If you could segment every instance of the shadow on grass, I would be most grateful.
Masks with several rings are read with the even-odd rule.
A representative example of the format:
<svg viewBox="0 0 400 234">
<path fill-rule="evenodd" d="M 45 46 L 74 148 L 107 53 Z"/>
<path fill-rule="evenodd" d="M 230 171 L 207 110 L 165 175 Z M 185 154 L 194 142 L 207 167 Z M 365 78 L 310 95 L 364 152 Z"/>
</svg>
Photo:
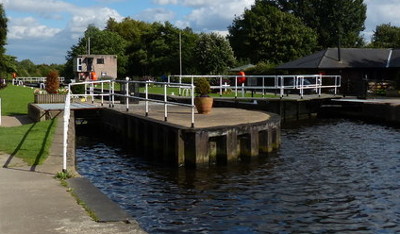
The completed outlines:
<svg viewBox="0 0 400 234">
<path fill-rule="evenodd" d="M 51 122 L 47 128 L 45 135 L 42 142 L 41 147 L 37 155 L 36 156 L 35 161 L 32 166 L 30 170 L 33 171 L 35 171 L 37 165 L 39 164 L 40 160 L 44 155 L 44 154 L 46 143 L 48 139 L 53 125 L 56 120 L 56 118 L 53 118 L 51 121 Z"/>
<path fill-rule="evenodd" d="M 5 168 L 7 168 L 11 162 L 12 160 L 21 148 L 29 134 L 36 125 L 36 123 L 34 123 L 28 130 L 24 135 L 19 143 L 12 153 L 3 166 Z"/>
<path fill-rule="evenodd" d="M 42 157 L 44 156 L 45 146 L 50 134 L 52 126 L 54 125 L 55 119 L 53 119 L 47 128 L 45 135 L 42 142 L 41 147 L 35 158 L 35 160 L 30 169 L 30 171 L 35 171 L 36 167 L 39 163 Z M 3 166 L 3 168 L 7 168 L 11 162 L 13 158 L 14 158 L 21 148 L 26 141 L 27 137 L 28 137 L 32 130 L 37 124 L 38 123 L 33 123 L 32 125 L 26 132 L 17 146 L 14 150 L 10 155 L 10 156 L 7 160 Z"/>
</svg>

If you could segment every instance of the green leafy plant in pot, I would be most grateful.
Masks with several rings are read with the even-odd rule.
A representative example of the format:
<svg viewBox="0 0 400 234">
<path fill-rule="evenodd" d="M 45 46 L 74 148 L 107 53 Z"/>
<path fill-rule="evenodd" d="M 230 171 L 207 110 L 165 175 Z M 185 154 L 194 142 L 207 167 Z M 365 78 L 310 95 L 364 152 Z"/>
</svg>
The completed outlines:
<svg viewBox="0 0 400 234">
<path fill-rule="evenodd" d="M 208 95 L 211 91 L 210 84 L 206 78 L 202 77 L 200 78 L 195 80 L 195 92 L 196 96 L 194 100 L 194 103 L 199 114 L 206 114 L 210 113 L 212 108 L 213 102 L 213 98 Z"/>
</svg>

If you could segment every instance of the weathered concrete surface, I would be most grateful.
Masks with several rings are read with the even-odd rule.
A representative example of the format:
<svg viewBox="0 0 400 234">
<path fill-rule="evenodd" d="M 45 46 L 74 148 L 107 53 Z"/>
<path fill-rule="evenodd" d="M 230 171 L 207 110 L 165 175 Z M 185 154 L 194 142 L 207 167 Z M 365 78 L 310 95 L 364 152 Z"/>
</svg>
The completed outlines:
<svg viewBox="0 0 400 234">
<path fill-rule="evenodd" d="M 14 157 L 9 166 L 17 166 L 13 168 L 6 168 L 0 167 L 0 233 L 14 234 L 29 233 L 33 234 L 60 233 L 94 233 L 144 233 L 136 223 L 127 224 L 122 222 L 102 223 L 98 223 L 92 220 L 85 211 L 70 194 L 65 187 L 61 186 L 59 181 L 55 180 L 52 174 L 40 173 L 30 171 L 30 167 L 20 167 L 24 163 Z M 0 157 L 0 164 L 2 167 L 10 156 L 2 154 Z"/>
<path fill-rule="evenodd" d="M 18 115 L 14 116 L 1 116 L 1 123 L 0 127 L 7 127 L 20 126 L 18 125 L 33 123 L 33 121 L 26 115 Z"/>
<path fill-rule="evenodd" d="M 195 123 L 195 128 L 208 128 L 226 126 L 235 126 L 241 124 L 248 124 L 268 120 L 270 115 L 265 112 L 233 108 L 213 108 L 210 114 L 198 114 L 196 110 L 194 115 Z M 176 125 L 183 127 L 191 127 L 191 108 L 171 105 L 172 106 L 168 106 L 168 115 L 167 122 Z M 161 121 L 164 121 L 164 106 L 161 104 L 155 104 L 153 103 L 149 105 L 149 118 Z M 143 116 L 145 116 L 145 106 L 142 101 L 139 105 L 130 105 L 130 109 L 126 113 L 131 113 Z M 114 109 L 121 111 L 122 113 L 126 112 L 126 105 L 116 105 Z"/>
<path fill-rule="evenodd" d="M 360 99 L 350 99 L 346 99 L 336 100 L 332 100 L 330 104 L 334 104 L 333 107 L 329 107 L 322 109 L 322 114 L 329 115 L 339 115 L 349 117 L 364 119 L 369 121 L 373 121 L 378 123 L 383 122 L 391 124 L 400 125 L 400 98 L 386 98 L 366 99 L 368 100 Z"/>
<path fill-rule="evenodd" d="M 77 177 L 68 179 L 68 184 L 73 190 L 74 194 L 79 197 L 80 200 L 84 202 L 86 206 L 90 207 L 90 208 L 95 214 L 99 222 L 118 222 L 122 221 L 127 222 L 135 222 L 131 216 L 125 211 L 115 203 L 111 200 L 97 188 L 87 179 L 83 177 Z"/>
<path fill-rule="evenodd" d="M 194 114 L 194 127 L 191 129 L 191 107 L 168 105 L 168 119 L 164 122 L 164 104 L 150 104 L 148 116 L 145 115 L 145 107 L 142 103 L 137 105 L 131 105 L 127 112 L 125 105 L 115 105 L 115 108 L 101 109 L 101 124 L 114 134 L 120 137 L 126 146 L 144 156 L 154 160 L 176 166 L 184 166 L 191 167 L 213 165 L 224 165 L 230 162 L 238 162 L 254 156 L 264 155 L 280 146 L 280 117 L 276 114 L 237 108 L 213 108 L 210 114 Z M 260 136 L 263 141 L 260 142 Z"/>
<path fill-rule="evenodd" d="M 15 234 L 27 233 L 34 234 L 75 233 L 93 234 L 124 233 L 145 233 L 132 218 L 129 223 L 123 222 L 96 222 L 91 219 L 87 213 L 77 202 L 66 187 L 61 186 L 60 182 L 54 178 L 55 173 L 61 171 L 62 162 L 59 153 L 62 147 L 61 119 L 60 119 L 49 158 L 42 165 L 34 167 L 27 166 L 23 161 L 10 155 L 0 153 L 0 233 Z M 15 119 L 3 117 L 4 126 L 14 126 L 22 124 Z"/>
</svg>

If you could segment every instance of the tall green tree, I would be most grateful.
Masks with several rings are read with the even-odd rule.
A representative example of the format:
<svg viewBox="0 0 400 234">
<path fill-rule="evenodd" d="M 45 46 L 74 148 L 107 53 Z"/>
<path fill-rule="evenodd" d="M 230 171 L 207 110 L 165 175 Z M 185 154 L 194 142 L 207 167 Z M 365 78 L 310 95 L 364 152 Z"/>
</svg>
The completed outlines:
<svg viewBox="0 0 400 234">
<path fill-rule="evenodd" d="M 227 40 L 222 36 L 215 33 L 208 34 L 202 33 L 196 43 L 194 51 L 196 62 L 197 67 L 198 65 L 198 70 L 201 74 L 208 75 L 221 74 L 227 71 L 229 67 L 231 67 L 236 63 L 232 48 Z"/>
<path fill-rule="evenodd" d="M 390 24 L 384 24 L 376 26 L 376 30 L 374 32 L 370 46 L 370 47 L 379 48 L 400 48 L 400 27 L 393 26 L 389 23 Z"/>
<path fill-rule="evenodd" d="M 13 59 L 8 58 L 10 57 L 5 57 L 5 47 L 7 40 L 7 22 L 8 22 L 3 6 L 3 4 L 0 4 L 0 72 L 4 74 L 2 74 L 3 77 L 8 70 L 12 70 L 12 66 L 15 65 L 9 62 Z"/>
<path fill-rule="evenodd" d="M 119 23 L 112 19 L 108 21 L 106 29 L 110 31 L 115 32 L 122 36 L 128 43 L 126 54 L 128 58 L 128 68 L 127 73 L 136 76 L 159 76 L 165 74 L 180 74 L 179 43 L 179 34 L 181 34 L 182 50 L 181 48 L 182 58 L 182 64 L 183 74 L 190 74 L 194 72 L 192 70 L 193 50 L 198 35 L 192 32 L 191 28 L 186 28 L 182 30 L 174 26 L 170 22 L 160 23 L 147 23 L 129 18 L 126 18 Z"/>
<path fill-rule="evenodd" d="M 363 0 L 341 0 L 337 1 L 323 0 L 256 0 L 256 2 L 265 2 L 278 7 L 282 11 L 290 13 L 300 18 L 308 26 L 318 33 L 318 44 L 320 48 L 337 47 L 339 42 L 344 47 L 359 47 L 364 45 L 364 41 L 360 33 L 365 29 L 364 25 L 366 18 L 366 6 L 363 2 Z"/>
<path fill-rule="evenodd" d="M 228 38 L 233 49 L 238 59 L 249 59 L 253 63 L 257 63 L 261 61 L 278 64 L 289 61 L 314 52 L 317 44 L 316 42 L 317 36 L 315 32 L 304 24 L 299 18 L 289 13 L 283 12 L 276 7 L 265 1 L 257 1 L 251 8 L 245 10 L 243 15 L 235 18 L 232 24 L 229 28 L 229 33 Z"/>
</svg>

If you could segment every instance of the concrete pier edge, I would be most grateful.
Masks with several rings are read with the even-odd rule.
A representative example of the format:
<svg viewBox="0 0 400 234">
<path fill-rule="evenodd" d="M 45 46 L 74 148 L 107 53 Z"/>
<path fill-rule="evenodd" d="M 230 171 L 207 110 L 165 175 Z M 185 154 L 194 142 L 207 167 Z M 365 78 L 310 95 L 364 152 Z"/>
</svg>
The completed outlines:
<svg viewBox="0 0 400 234">
<path fill-rule="evenodd" d="M 76 169 L 75 164 L 75 136 L 74 117 L 72 114 L 69 131 L 68 154 L 68 170 L 75 176 L 66 181 L 73 194 L 75 195 L 77 199 L 85 204 L 86 208 L 93 212 L 98 222 L 121 222 L 139 225 L 137 221 L 123 209 L 109 198 L 96 187 L 86 178 L 80 175 Z M 57 125 L 49 157 L 46 161 L 50 159 L 50 163 L 55 161 L 54 159 L 59 162 L 59 171 L 61 171 L 61 161 L 63 153 L 61 144 L 63 135 L 63 118 L 57 118 Z"/>
</svg>

